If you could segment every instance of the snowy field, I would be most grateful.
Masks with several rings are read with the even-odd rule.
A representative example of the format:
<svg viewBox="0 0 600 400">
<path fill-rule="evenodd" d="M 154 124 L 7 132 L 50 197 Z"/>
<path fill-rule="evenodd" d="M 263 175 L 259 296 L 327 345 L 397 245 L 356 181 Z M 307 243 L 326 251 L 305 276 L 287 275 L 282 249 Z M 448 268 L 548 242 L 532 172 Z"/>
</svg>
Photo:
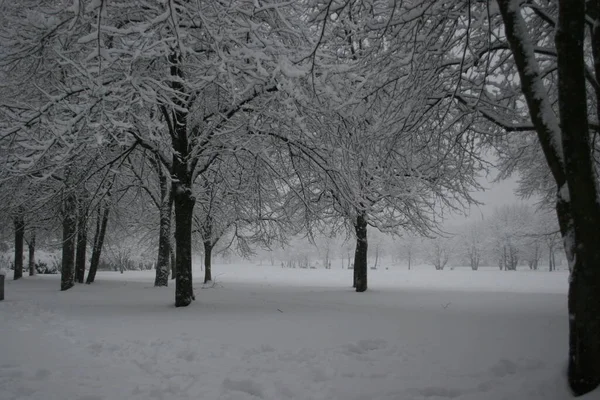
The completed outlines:
<svg viewBox="0 0 600 400">
<path fill-rule="evenodd" d="M 187 308 L 174 309 L 174 287 L 152 288 L 153 272 L 99 273 L 94 285 L 79 285 L 67 292 L 59 292 L 59 276 L 26 277 L 20 281 L 6 280 L 6 300 L 0 303 L 0 399 L 78 400 L 219 399 L 284 399 L 505 400 L 562 400 L 570 398 L 564 379 L 567 344 L 566 294 L 567 273 L 484 270 L 475 272 L 465 269 L 450 271 L 381 269 L 370 272 L 370 290 L 365 293 L 355 293 L 348 287 L 352 271 L 283 269 L 279 267 L 246 265 L 215 265 L 216 284 L 206 288 L 196 284 L 197 301 Z M 600 394 L 594 392 L 583 399 L 598 399 Z"/>
</svg>

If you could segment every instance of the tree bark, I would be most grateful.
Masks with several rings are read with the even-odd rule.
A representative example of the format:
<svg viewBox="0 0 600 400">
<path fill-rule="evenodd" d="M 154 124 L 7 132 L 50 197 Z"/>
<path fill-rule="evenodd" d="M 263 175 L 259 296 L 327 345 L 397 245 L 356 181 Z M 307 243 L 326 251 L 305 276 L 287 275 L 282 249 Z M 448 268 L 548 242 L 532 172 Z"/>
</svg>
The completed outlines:
<svg viewBox="0 0 600 400">
<path fill-rule="evenodd" d="M 23 273 L 23 261 L 24 241 L 25 225 L 23 211 L 20 207 L 15 217 L 14 216 L 15 239 L 14 271 L 14 280 L 22 279 Z"/>
<path fill-rule="evenodd" d="M 77 243 L 75 265 L 75 280 L 79 283 L 84 283 L 85 275 L 86 256 L 87 248 L 87 205 L 80 201 L 77 229 Z"/>
<path fill-rule="evenodd" d="M 35 262 L 35 253 L 36 239 L 36 235 L 35 230 L 33 230 L 31 236 L 30 240 L 28 244 L 28 260 L 29 272 L 29 276 L 32 276 L 36 275 Z"/>
<path fill-rule="evenodd" d="M 63 225 L 62 248 L 61 284 L 60 291 L 65 291 L 74 286 L 75 258 L 76 222 L 77 224 L 77 209 L 76 198 L 73 193 L 67 193 L 63 205 Z"/>
<path fill-rule="evenodd" d="M 191 252 L 192 242 L 192 232 L 193 210 L 196 199 L 192 196 L 191 189 L 180 184 L 176 184 L 174 192 L 174 202 L 176 226 L 176 231 L 175 235 L 176 241 L 176 292 L 175 307 L 182 307 L 188 306 L 194 298 L 192 279 L 192 256 Z"/>
<path fill-rule="evenodd" d="M 176 277 L 176 258 L 174 246 L 172 242 L 170 241 L 169 245 L 170 259 L 171 278 L 173 281 Z"/>
<path fill-rule="evenodd" d="M 354 271 L 356 292 L 363 292 L 367 290 L 367 253 L 368 249 L 367 232 L 367 222 L 365 214 L 358 214 L 355 226 L 355 231 L 357 240 L 355 253 L 354 266 Z"/>
<path fill-rule="evenodd" d="M 86 284 L 90 284 L 94 282 L 97 271 L 99 265 L 101 253 L 104 241 L 107 225 L 109 213 L 109 206 L 110 205 L 106 204 L 102 213 L 100 209 L 98 209 L 98 217 L 96 227 L 96 232 L 94 238 L 92 253 Z"/>
<path fill-rule="evenodd" d="M 213 244 L 210 240 L 206 240 L 203 242 L 204 248 L 204 254 L 205 274 L 204 283 L 206 283 L 212 281 L 212 272 L 211 268 Z"/>
<path fill-rule="evenodd" d="M 182 55 L 175 50 L 167 57 L 170 64 L 170 74 L 173 79 L 170 84 L 172 89 L 177 95 L 174 100 L 178 107 L 172 111 L 169 126 L 174 153 L 173 157 L 172 174 L 175 217 L 175 250 L 176 261 L 175 266 L 176 272 L 175 307 L 187 307 L 194 298 L 192 276 L 192 240 L 193 214 L 195 199 L 192 193 L 192 181 L 193 169 L 190 157 L 190 146 L 187 129 L 188 103 L 189 97 L 183 84 L 184 73 L 181 67 Z"/>
<path fill-rule="evenodd" d="M 564 0 L 559 2 L 559 17 L 555 39 L 557 52 L 559 106 L 562 129 L 562 141 L 568 187 L 570 195 L 571 211 L 575 229 L 576 249 L 576 263 L 572 272 L 569 291 L 570 335 L 570 353 L 568 373 L 570 387 L 575 395 L 583 395 L 600 386 L 600 251 L 597 247 L 600 242 L 600 232 L 597 228 L 600 223 L 600 209 L 596 179 L 591 153 L 588 122 L 584 56 L 585 8 L 585 0 Z"/>
<path fill-rule="evenodd" d="M 171 193 L 171 185 L 169 185 L 168 178 L 165 174 L 161 172 L 159 177 L 161 190 L 161 199 L 159 237 L 158 255 L 157 260 L 154 287 L 168 286 L 169 274 L 171 267 L 170 259 L 171 251 L 170 247 L 171 233 L 171 222 L 173 202 L 173 197 Z M 157 168 L 162 168 L 159 164 Z"/>
</svg>

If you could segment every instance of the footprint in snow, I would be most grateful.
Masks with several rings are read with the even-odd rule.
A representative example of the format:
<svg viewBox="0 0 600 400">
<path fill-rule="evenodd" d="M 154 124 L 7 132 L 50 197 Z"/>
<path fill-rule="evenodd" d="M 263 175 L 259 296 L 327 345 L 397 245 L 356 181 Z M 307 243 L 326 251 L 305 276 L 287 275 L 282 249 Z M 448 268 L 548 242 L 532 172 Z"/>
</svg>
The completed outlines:
<svg viewBox="0 0 600 400">
<path fill-rule="evenodd" d="M 35 372 L 34 379 L 39 380 L 43 380 L 47 378 L 51 375 L 51 371 L 42 367 Z"/>
<path fill-rule="evenodd" d="M 346 353 L 351 354 L 364 354 L 376 350 L 384 348 L 387 346 L 387 342 L 383 340 L 364 339 L 354 343 L 349 343 L 344 346 Z"/>
<path fill-rule="evenodd" d="M 451 388 L 437 387 L 427 387 L 425 388 L 413 390 L 418 394 L 426 398 L 447 398 L 451 399 L 456 398 L 464 394 L 462 391 L 455 389 Z"/>
<path fill-rule="evenodd" d="M 183 350 L 177 354 L 177 358 L 178 358 L 185 361 L 191 362 L 195 361 L 198 357 L 198 355 L 195 351 Z"/>
<path fill-rule="evenodd" d="M 223 388 L 228 390 L 241 392 L 260 398 L 264 398 L 264 391 L 262 386 L 257 382 L 245 379 L 237 380 L 226 378 L 223 382 Z"/>
<path fill-rule="evenodd" d="M 517 373 L 518 365 L 510 360 L 505 359 L 501 359 L 494 365 L 490 368 L 490 372 L 497 377 L 503 377 L 516 374 Z"/>
</svg>

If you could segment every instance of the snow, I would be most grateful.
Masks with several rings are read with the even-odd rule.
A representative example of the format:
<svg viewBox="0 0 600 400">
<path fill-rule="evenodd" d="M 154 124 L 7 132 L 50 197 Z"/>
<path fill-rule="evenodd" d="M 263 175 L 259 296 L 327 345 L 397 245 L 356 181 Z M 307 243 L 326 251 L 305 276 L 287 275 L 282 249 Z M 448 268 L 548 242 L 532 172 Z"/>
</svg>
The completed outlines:
<svg viewBox="0 0 600 400">
<path fill-rule="evenodd" d="M 187 308 L 173 308 L 174 287 L 152 288 L 153 271 L 116 273 L 100 271 L 94 285 L 79 285 L 66 292 L 59 292 L 59 276 L 39 276 L 7 281 L 6 298 L 0 305 L 0 399 L 74 399 L 83 400 L 140 399 L 336 399 L 475 400 L 526 399 L 563 400 L 569 398 L 564 377 L 567 342 L 567 272 L 472 270 L 431 271 L 423 268 L 409 271 L 397 268 L 370 270 L 370 290 L 359 294 L 348 287 L 352 271 L 339 269 L 285 269 L 275 266 L 233 265 L 214 265 L 214 283 L 206 288 L 196 281 L 197 301 Z M 582 399 L 600 399 L 595 392 Z"/>
</svg>

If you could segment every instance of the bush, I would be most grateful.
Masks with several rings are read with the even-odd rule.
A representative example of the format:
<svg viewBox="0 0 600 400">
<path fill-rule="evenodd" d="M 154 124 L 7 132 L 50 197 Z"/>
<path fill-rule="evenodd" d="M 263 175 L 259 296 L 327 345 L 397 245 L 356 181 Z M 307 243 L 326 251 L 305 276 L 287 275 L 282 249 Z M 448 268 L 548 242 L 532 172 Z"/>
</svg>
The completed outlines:
<svg viewBox="0 0 600 400">
<path fill-rule="evenodd" d="M 49 267 L 47 263 L 39 261 L 41 262 L 39 262 L 35 263 L 35 268 L 37 273 L 40 274 L 58 274 L 59 272 L 59 265 L 57 262 L 53 262 Z"/>
</svg>

